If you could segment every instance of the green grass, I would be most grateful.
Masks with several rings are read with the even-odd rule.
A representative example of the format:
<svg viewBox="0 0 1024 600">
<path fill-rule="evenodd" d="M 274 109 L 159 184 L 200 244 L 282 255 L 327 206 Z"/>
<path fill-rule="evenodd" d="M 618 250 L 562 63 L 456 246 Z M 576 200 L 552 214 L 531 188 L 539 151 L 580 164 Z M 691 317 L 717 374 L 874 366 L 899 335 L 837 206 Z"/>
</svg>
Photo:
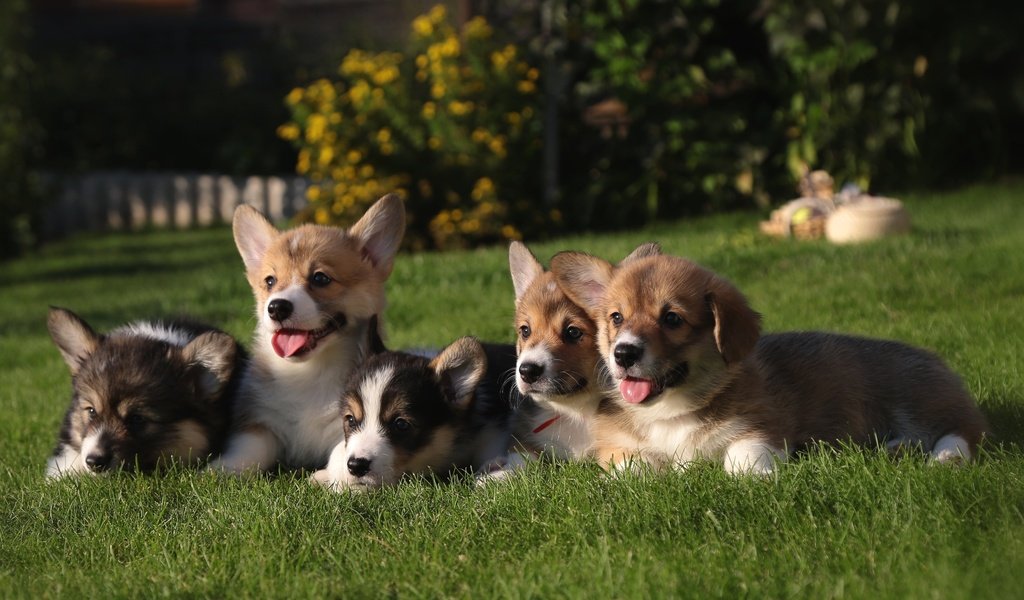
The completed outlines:
<svg viewBox="0 0 1024 600">
<path fill-rule="evenodd" d="M 69 306 L 102 330 L 135 318 L 189 314 L 204 318 L 247 340 L 254 322 L 250 292 L 228 230 L 90 237 L 56 244 L 29 258 L 0 265 L 0 411 L 0 596 L 139 597 L 159 596 L 636 597 L 683 596 L 961 598 L 1005 598 L 1019 595 L 1024 565 L 1024 242 L 1024 185 L 1009 183 L 906 198 L 916 224 L 912 235 L 854 247 L 772 240 L 757 235 L 754 215 L 730 215 L 663 224 L 643 231 L 565 239 L 531 246 L 545 262 L 558 249 L 579 249 L 618 259 L 640 242 L 658 239 L 668 252 L 689 256 L 731 278 L 765 316 L 767 330 L 824 329 L 899 339 L 936 350 L 962 375 L 996 429 L 998 443 L 977 463 L 963 468 L 932 467 L 917 459 L 894 461 L 871 450 L 820 451 L 794 461 L 768 480 L 729 477 L 710 464 L 672 475 L 607 478 L 591 465 L 533 465 L 513 481 L 480 489 L 463 480 L 447 484 L 415 482 L 368 495 L 333 495 L 292 476 L 241 481 L 182 471 L 159 477 L 124 476 L 45 483 L 41 475 L 70 391 L 69 377 L 44 328 L 47 305 Z M 388 327 L 392 346 L 438 346 L 466 333 L 492 340 L 511 339 L 512 290 L 503 248 L 470 252 L 402 256 L 389 283 Z"/>
</svg>

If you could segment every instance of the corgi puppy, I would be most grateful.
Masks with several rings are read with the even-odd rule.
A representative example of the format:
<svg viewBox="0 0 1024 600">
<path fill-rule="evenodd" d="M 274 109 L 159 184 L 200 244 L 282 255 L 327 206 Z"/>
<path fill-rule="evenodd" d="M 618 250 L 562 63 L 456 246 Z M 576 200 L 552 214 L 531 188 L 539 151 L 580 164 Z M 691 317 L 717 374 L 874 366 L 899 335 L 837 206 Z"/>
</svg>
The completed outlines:
<svg viewBox="0 0 1024 600">
<path fill-rule="evenodd" d="M 851 441 L 864 444 L 880 442 L 895 450 L 916 445 L 938 462 L 971 459 L 988 428 L 985 419 L 957 376 L 934 354 L 896 342 L 817 332 L 784 333 L 760 337 L 760 316 L 751 309 L 742 293 L 726 280 L 688 260 L 670 256 L 650 256 L 624 262 L 617 268 L 598 258 L 579 253 L 561 253 L 552 259 L 552 269 L 559 284 L 597 322 L 600 353 L 618 387 L 617 403 L 631 418 L 633 456 L 655 466 L 682 465 L 700 457 L 717 460 L 731 473 L 769 473 L 795 450 L 814 442 Z M 631 457 L 606 453 L 604 461 L 620 465 Z"/>
<path fill-rule="evenodd" d="M 234 426 L 223 455 L 211 464 L 212 468 L 235 473 L 266 470 L 279 465 L 289 468 L 320 468 L 326 463 L 332 449 L 343 436 L 343 422 L 336 406 L 352 372 L 365 359 L 368 321 L 385 309 L 385 282 L 389 275 L 406 226 L 402 201 L 394 194 L 379 199 L 349 230 L 311 224 L 280 232 L 256 209 L 243 204 L 236 209 L 233 221 L 234 237 L 254 293 L 257 322 L 251 360 L 241 382 Z"/>
<path fill-rule="evenodd" d="M 510 346 L 484 346 L 470 336 L 454 341 L 432 359 L 420 355 L 386 351 L 378 339 L 370 343 L 373 353 L 351 377 L 339 409 L 345 437 L 333 450 L 326 468 L 313 474 L 312 480 L 336 491 L 347 489 L 365 490 L 398 483 L 406 475 L 434 474 L 444 476 L 458 470 L 479 470 L 484 472 L 505 467 L 510 438 L 509 423 L 510 410 L 508 397 L 499 393 L 500 379 L 514 364 L 514 349 Z"/>
<path fill-rule="evenodd" d="M 589 427 L 592 421 L 623 418 L 619 409 L 606 400 L 606 374 L 597 345 L 597 326 L 585 310 L 571 300 L 525 245 L 516 240 L 509 247 L 509 263 L 515 294 L 515 322 L 517 333 L 516 387 L 523 400 L 517 405 L 514 435 L 527 455 L 549 454 L 558 459 L 583 459 L 595 444 Z M 658 244 L 644 244 L 633 251 L 627 259 L 660 253 Z"/>
<path fill-rule="evenodd" d="M 63 308 L 50 308 L 48 330 L 71 372 L 73 389 L 72 399 L 63 421 L 55 451 L 47 463 L 46 476 L 51 479 L 80 473 L 95 474 L 124 469 L 146 471 L 177 461 L 194 465 L 219 452 L 226 436 L 233 392 L 244 355 L 232 337 L 210 327 L 184 322 L 136 322 L 118 328 L 105 335 L 97 334 L 83 319 Z"/>
</svg>

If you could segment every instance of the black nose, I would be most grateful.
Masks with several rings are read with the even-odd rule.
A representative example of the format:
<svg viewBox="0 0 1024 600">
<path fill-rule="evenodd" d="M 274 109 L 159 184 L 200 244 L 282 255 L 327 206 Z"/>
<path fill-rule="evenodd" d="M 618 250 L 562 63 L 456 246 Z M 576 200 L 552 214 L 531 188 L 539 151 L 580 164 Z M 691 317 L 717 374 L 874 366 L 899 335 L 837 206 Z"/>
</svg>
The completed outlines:
<svg viewBox="0 0 1024 600">
<path fill-rule="evenodd" d="M 638 362 L 643 355 L 643 347 L 631 344 L 627 344 L 623 343 L 616 346 L 613 353 L 615 361 L 618 365 L 624 368 L 629 368 Z"/>
<path fill-rule="evenodd" d="M 268 315 L 274 320 L 280 322 L 285 320 L 293 314 L 293 305 L 290 301 L 282 299 L 273 299 L 267 306 Z"/>
<path fill-rule="evenodd" d="M 360 477 L 367 474 L 370 470 L 371 460 L 364 458 L 360 458 L 352 457 L 348 459 L 347 464 L 348 469 L 351 474 L 356 477 Z"/>
<path fill-rule="evenodd" d="M 539 379 L 544 370 L 543 366 L 535 363 L 525 362 L 518 367 L 518 371 L 521 378 L 525 383 L 534 383 Z"/>
<path fill-rule="evenodd" d="M 101 453 L 95 452 L 87 455 L 85 461 L 89 469 L 94 472 L 100 472 L 105 471 L 109 468 L 111 460 L 111 455 L 108 453 Z"/>
</svg>

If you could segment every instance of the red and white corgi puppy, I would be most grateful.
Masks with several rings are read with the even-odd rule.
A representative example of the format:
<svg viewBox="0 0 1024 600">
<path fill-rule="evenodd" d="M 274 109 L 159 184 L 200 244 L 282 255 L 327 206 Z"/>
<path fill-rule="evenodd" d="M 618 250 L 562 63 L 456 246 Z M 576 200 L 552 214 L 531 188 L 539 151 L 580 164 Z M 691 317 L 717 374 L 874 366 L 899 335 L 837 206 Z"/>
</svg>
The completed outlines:
<svg viewBox="0 0 1024 600">
<path fill-rule="evenodd" d="M 509 260 L 515 295 L 515 322 L 517 333 L 516 387 L 524 399 L 517 406 L 514 436 L 527 454 L 552 454 L 558 459 L 587 457 L 595 444 L 590 427 L 595 420 L 620 418 L 621 410 L 603 399 L 607 394 L 606 371 L 601 360 L 597 342 L 597 326 L 585 310 L 572 301 L 524 244 L 513 241 L 509 249 Z M 659 253 L 657 244 L 645 244 L 636 249 L 628 258 Z"/>
<path fill-rule="evenodd" d="M 254 208 L 243 205 L 236 209 L 232 231 L 255 297 L 257 324 L 253 342 L 251 362 L 241 382 L 233 431 L 223 455 L 211 467 L 234 473 L 269 469 L 279 465 L 289 468 L 321 468 L 343 434 L 343 422 L 336 405 L 352 373 L 366 355 L 367 330 L 371 319 L 385 308 L 385 286 L 404 232 L 405 214 L 399 197 L 390 194 L 377 201 L 355 225 L 348 229 L 306 224 L 287 231 L 279 231 Z"/>
<path fill-rule="evenodd" d="M 506 454 L 511 440 L 509 428 L 510 411 L 509 398 L 499 390 L 502 374 L 513 368 L 514 352 L 509 346 L 484 346 L 472 337 L 463 337 L 452 343 L 432 359 L 420 355 L 386 351 L 378 341 L 370 344 L 375 351 L 353 375 L 338 408 L 344 427 L 344 439 L 335 447 L 325 468 L 313 474 L 312 480 L 336 491 L 345 489 L 364 490 L 397 484 L 404 476 L 432 474 L 443 477 L 457 470 L 475 470 L 486 474 L 507 464 Z"/>
<path fill-rule="evenodd" d="M 760 316 L 750 308 L 745 298 L 730 282 L 686 259 L 669 256 L 642 257 L 616 266 L 582 253 L 562 253 L 552 259 L 552 272 L 571 298 L 586 308 L 598 326 L 598 346 L 618 388 L 617 403 L 631 417 L 633 456 L 656 466 L 681 465 L 702 457 L 721 462 L 730 473 L 769 473 L 793 451 L 814 442 L 851 441 L 864 444 L 880 442 L 891 448 L 920 447 L 939 462 L 971 459 L 987 430 L 986 421 L 958 377 L 934 354 L 896 342 L 817 332 L 797 332 L 760 336 Z M 605 460 L 620 464 L 632 457 L 605 455 Z"/>
<path fill-rule="evenodd" d="M 194 465 L 219 452 L 227 433 L 232 399 L 244 357 L 234 338 L 209 326 L 183 321 L 166 322 L 144 321 L 130 323 L 103 335 L 96 333 L 86 322 L 67 309 L 51 308 L 47 322 L 50 333 L 72 374 L 73 395 L 59 435 L 58 444 L 47 466 L 46 477 L 55 478 L 77 474 L 96 474 L 119 470 L 149 471 L 175 462 Z"/>
</svg>

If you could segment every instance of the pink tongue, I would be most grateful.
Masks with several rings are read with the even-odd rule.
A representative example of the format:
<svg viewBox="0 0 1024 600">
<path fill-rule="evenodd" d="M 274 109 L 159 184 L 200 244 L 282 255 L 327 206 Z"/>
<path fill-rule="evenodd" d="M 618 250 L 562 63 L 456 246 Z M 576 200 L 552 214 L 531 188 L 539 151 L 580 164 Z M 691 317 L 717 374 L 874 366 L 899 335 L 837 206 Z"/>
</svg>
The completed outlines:
<svg viewBox="0 0 1024 600">
<path fill-rule="evenodd" d="M 620 384 L 620 392 L 627 402 L 634 404 L 638 404 L 644 401 L 650 394 L 652 390 L 652 382 L 648 380 L 627 377 Z"/>
<path fill-rule="evenodd" d="M 291 357 L 307 346 L 307 344 L 310 340 L 310 332 L 303 330 L 290 330 L 285 329 L 275 332 L 272 338 L 272 346 L 276 353 L 281 357 Z"/>
</svg>

